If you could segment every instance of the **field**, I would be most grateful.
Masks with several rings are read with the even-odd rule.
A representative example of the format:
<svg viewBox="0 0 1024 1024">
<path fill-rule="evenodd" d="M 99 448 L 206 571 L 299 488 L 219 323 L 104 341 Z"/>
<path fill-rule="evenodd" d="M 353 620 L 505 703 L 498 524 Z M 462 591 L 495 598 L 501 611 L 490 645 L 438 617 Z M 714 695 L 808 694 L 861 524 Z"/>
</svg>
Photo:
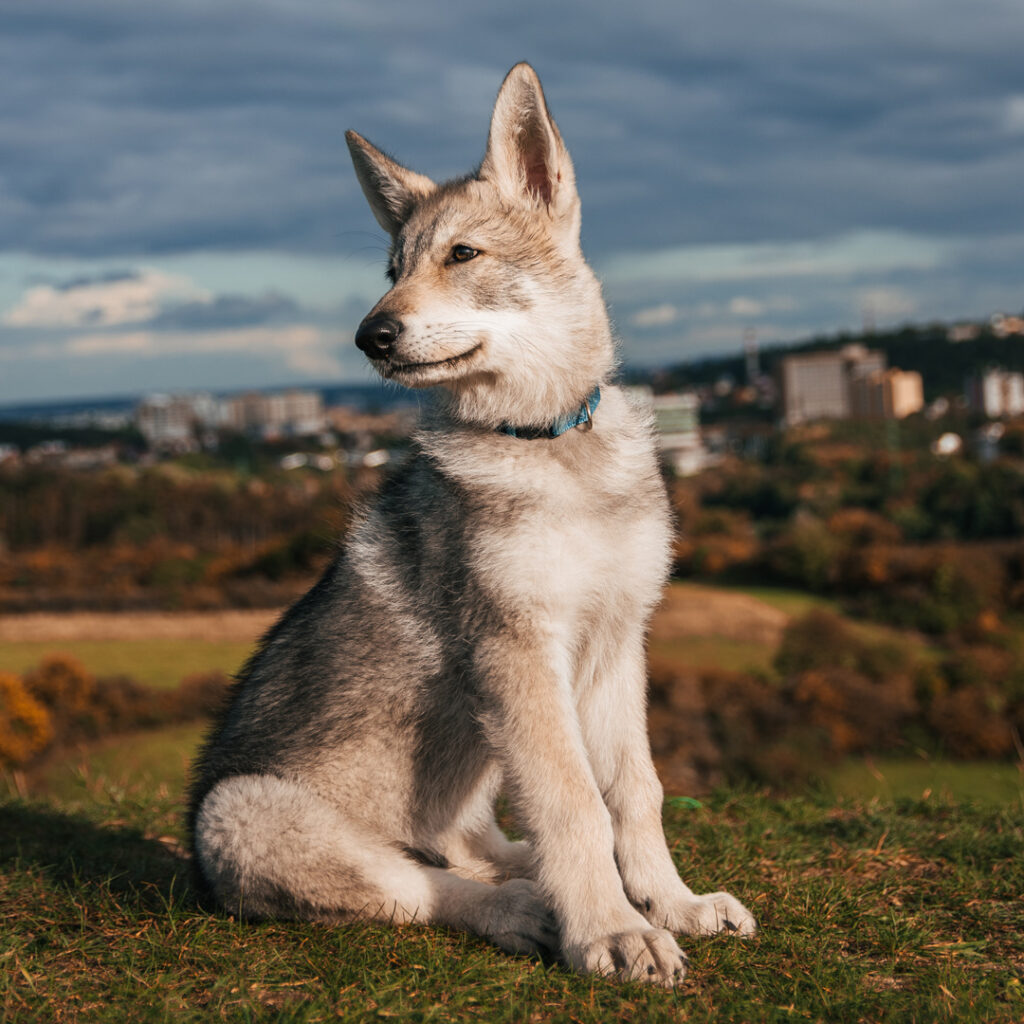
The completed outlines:
<svg viewBox="0 0 1024 1024">
<path fill-rule="evenodd" d="M 161 688 L 175 686 L 190 673 L 218 669 L 230 674 L 236 671 L 250 653 L 257 638 L 277 617 L 274 611 L 219 611 L 206 613 L 99 613 L 37 614 L 0 619 L 0 671 L 25 672 L 48 654 L 61 653 L 74 657 L 96 676 L 128 675 L 145 684 Z"/>
<path fill-rule="evenodd" d="M 669 797 L 665 810 L 666 829 L 677 864 L 694 889 L 728 888 L 753 908 L 763 927 L 757 938 L 684 940 L 692 968 L 684 986 L 671 993 L 573 975 L 556 964 L 506 956 L 473 938 L 439 929 L 358 924 L 340 930 L 285 923 L 243 924 L 200 907 L 191 888 L 181 823 L 181 791 L 202 727 L 188 725 L 107 740 L 0 779 L 0 1021 L 324 1020 L 507 1021 L 921 1021 L 1018 1022 L 1024 1018 L 1024 939 L 1020 926 L 1020 896 L 1024 888 L 1024 790 L 1018 768 L 1005 763 L 951 764 L 923 761 L 849 761 L 812 793 L 781 798 L 749 790 L 716 794 L 698 804 Z M 154 685 L 168 685 L 193 670 L 237 667 L 273 615 L 261 612 L 190 616 L 60 618 L 60 645 L 100 674 L 124 671 Z M 660 616 L 652 640 L 698 667 L 726 654 L 742 667 L 768 663 L 788 616 L 805 608 L 786 593 L 743 594 L 677 586 Z M 37 659 L 57 621 L 0 623 L 0 668 L 24 667 Z"/>
<path fill-rule="evenodd" d="M 287 923 L 245 924 L 199 909 L 189 886 L 188 864 L 181 856 L 180 794 L 185 762 L 198 730 L 185 728 L 110 744 L 81 759 L 77 768 L 53 769 L 32 780 L 32 799 L 10 795 L 0 807 L 0 880 L 5 927 L 0 940 L 0 1021 L 284 1020 L 573 1021 L 1018 1021 L 1024 1017 L 1024 939 L 1019 928 L 1024 839 L 1020 812 L 953 804 L 940 799 L 889 802 L 718 795 L 697 808 L 669 800 L 665 824 L 678 865 L 695 888 L 729 887 L 755 909 L 763 930 L 754 940 L 686 940 L 692 971 L 683 987 L 672 993 L 573 975 L 556 964 L 506 956 L 473 938 L 437 929 L 359 925 L 337 930 Z"/>
<path fill-rule="evenodd" d="M 0 671 L 25 672 L 48 654 L 60 652 L 76 657 L 95 676 L 126 674 L 155 687 L 174 686 L 187 674 L 216 668 L 232 674 L 243 662 L 260 635 L 274 622 L 276 611 L 233 611 L 198 613 L 101 613 L 37 614 L 0 619 Z M 784 590 L 763 590 L 754 595 L 688 584 L 673 584 L 653 626 L 651 650 L 671 657 L 681 664 L 699 668 L 713 665 L 739 669 L 768 665 L 789 616 L 821 603 L 812 598 Z"/>
</svg>

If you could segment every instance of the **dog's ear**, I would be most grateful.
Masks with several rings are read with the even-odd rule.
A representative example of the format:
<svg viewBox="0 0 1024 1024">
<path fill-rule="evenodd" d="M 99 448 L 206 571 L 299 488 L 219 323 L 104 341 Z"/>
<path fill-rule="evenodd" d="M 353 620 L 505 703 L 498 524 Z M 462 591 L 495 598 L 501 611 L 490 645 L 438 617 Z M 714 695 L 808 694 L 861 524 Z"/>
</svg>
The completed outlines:
<svg viewBox="0 0 1024 1024">
<path fill-rule="evenodd" d="M 428 177 L 406 169 L 383 153 L 354 131 L 348 130 L 345 135 L 359 182 L 377 222 L 394 237 L 410 214 L 417 201 L 434 191 L 437 185 Z"/>
<path fill-rule="evenodd" d="M 571 160 L 555 123 L 549 112 L 538 76 L 529 64 L 521 63 L 511 69 L 501 86 L 493 112 L 487 150 L 479 172 L 480 179 L 492 181 L 509 199 L 542 203 L 554 219 L 575 221 L 578 235 L 578 198 Z"/>
</svg>

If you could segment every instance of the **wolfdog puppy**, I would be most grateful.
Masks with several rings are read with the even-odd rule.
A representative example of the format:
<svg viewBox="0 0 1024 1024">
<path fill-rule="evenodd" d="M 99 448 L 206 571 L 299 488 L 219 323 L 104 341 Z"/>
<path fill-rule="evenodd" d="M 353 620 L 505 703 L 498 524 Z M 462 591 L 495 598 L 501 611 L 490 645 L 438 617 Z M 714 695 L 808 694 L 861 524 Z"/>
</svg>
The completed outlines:
<svg viewBox="0 0 1024 1024">
<path fill-rule="evenodd" d="M 648 425 L 610 380 L 615 353 L 599 285 L 579 250 L 580 208 L 572 165 L 533 68 L 521 63 L 510 71 L 496 99 L 485 158 L 475 174 L 441 185 L 396 163 L 353 131 L 347 137 L 357 176 L 377 221 L 390 236 L 389 290 L 361 323 L 355 341 L 382 376 L 410 387 L 435 389 L 438 396 L 405 461 L 353 527 L 343 551 L 312 590 L 272 628 L 243 672 L 195 767 L 190 816 L 197 869 L 222 906 L 247 918 L 284 917 L 338 924 L 360 918 L 440 924 L 473 932 L 514 953 L 552 950 L 573 968 L 668 986 L 683 978 L 686 960 L 671 933 L 754 932 L 754 918 L 727 892 L 696 896 L 678 877 L 661 828 L 662 791 L 652 765 L 645 721 L 645 631 L 666 576 L 671 522 Z M 527 840 L 510 842 L 494 821 L 498 792 L 506 792 Z"/>
</svg>

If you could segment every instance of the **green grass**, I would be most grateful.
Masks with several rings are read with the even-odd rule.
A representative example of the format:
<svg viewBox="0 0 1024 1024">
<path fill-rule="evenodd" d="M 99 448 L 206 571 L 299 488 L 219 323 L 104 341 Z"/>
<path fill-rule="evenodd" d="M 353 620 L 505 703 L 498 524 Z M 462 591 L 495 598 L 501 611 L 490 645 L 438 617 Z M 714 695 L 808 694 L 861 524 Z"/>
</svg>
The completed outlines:
<svg viewBox="0 0 1024 1024">
<path fill-rule="evenodd" d="M 755 910 L 763 929 L 755 940 L 685 939 L 692 966 L 685 985 L 670 993 L 573 974 L 554 964 L 507 956 L 474 938 L 440 929 L 359 924 L 335 929 L 292 923 L 244 924 L 198 907 L 179 848 L 181 772 L 197 736 L 194 728 L 120 739 L 11 787 L 36 787 L 28 797 L 7 796 L 0 812 L 0 1021 L 382 1021 L 738 1021 L 887 1021 L 1015 1022 L 1024 1019 L 1024 939 L 1020 925 L 1020 895 L 1024 887 L 1024 825 L 1020 811 L 951 803 L 945 799 L 878 801 L 813 798 L 772 799 L 756 793 L 714 797 L 695 809 L 670 801 L 664 818 L 674 856 L 695 889 L 729 888 Z"/>
<path fill-rule="evenodd" d="M 769 670 L 776 651 L 774 645 L 737 640 L 715 635 L 701 636 L 684 636 L 672 639 L 652 637 L 648 643 L 651 655 L 669 659 L 681 666 L 700 669 L 717 668 L 734 671 Z"/>
<path fill-rule="evenodd" d="M 885 758 L 865 759 L 851 758 L 836 769 L 825 781 L 826 788 L 841 798 L 865 800 L 919 799 L 926 794 L 945 801 L 972 802 L 985 806 L 1014 808 L 1024 812 L 1024 766 L 1005 762 L 963 762 Z"/>
<path fill-rule="evenodd" d="M 209 641 L 158 638 L 154 639 L 100 641 L 81 640 L 52 643 L 43 641 L 21 642 L 0 642 L 0 671 L 11 671 L 20 674 L 35 666 L 46 656 L 57 653 L 67 654 L 77 659 L 95 676 L 127 675 L 144 684 L 160 688 L 170 688 L 178 685 L 183 677 L 192 673 L 219 669 L 230 674 L 237 670 L 252 651 L 253 643 L 229 641 Z"/>
<path fill-rule="evenodd" d="M 118 794 L 128 794 L 131 799 L 147 800 L 152 796 L 162 799 L 183 793 L 188 768 L 206 728 L 205 724 L 190 723 L 162 729 L 114 737 L 47 763 L 32 772 L 29 782 L 33 791 L 43 793 L 48 801 L 67 810 L 87 810 L 117 802 Z M 0 775 L 0 793 L 12 797 L 19 795 L 16 777 L 9 773 Z"/>
</svg>

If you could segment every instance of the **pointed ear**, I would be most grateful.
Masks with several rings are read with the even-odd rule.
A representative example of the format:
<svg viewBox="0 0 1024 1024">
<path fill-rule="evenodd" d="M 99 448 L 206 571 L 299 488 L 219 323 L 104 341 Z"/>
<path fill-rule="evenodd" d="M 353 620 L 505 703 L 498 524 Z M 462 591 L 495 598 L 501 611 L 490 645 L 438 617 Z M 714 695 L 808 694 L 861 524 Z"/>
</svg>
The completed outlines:
<svg viewBox="0 0 1024 1024">
<path fill-rule="evenodd" d="M 345 134 L 359 183 L 377 221 L 385 231 L 394 236 L 408 217 L 417 201 L 434 191 L 437 186 L 428 177 L 406 169 L 380 151 L 357 133 L 350 130 Z"/>
<path fill-rule="evenodd" d="M 560 218 L 573 215 L 579 205 L 572 163 L 557 127 L 548 110 L 540 81 L 531 66 L 521 62 L 508 73 L 499 92 L 492 117 L 487 151 L 479 173 L 480 179 L 493 182 L 505 196 L 514 201 L 542 202 L 553 217 Z"/>
</svg>

